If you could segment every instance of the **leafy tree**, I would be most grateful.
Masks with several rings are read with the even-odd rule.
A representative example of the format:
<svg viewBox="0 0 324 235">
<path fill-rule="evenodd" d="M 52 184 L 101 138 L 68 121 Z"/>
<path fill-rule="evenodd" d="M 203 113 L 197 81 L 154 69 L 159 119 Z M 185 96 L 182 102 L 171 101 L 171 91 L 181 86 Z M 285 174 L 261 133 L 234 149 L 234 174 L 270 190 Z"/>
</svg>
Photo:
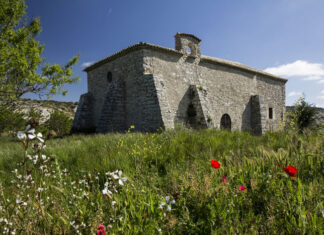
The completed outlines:
<svg viewBox="0 0 324 235">
<path fill-rule="evenodd" d="M 301 97 L 295 102 L 294 106 L 294 110 L 288 115 L 290 120 L 290 126 L 297 129 L 299 132 L 303 132 L 306 128 L 309 128 L 315 123 L 317 111 L 314 105 L 310 104 L 306 102 L 305 97 Z"/>
<path fill-rule="evenodd" d="M 23 116 L 25 115 L 22 113 L 0 107 L 0 133 L 6 132 L 8 131 L 12 131 L 14 132 L 25 128 L 26 122 Z"/>
<path fill-rule="evenodd" d="M 45 63 L 45 58 L 41 56 L 44 46 L 34 38 L 41 32 L 41 24 L 39 18 L 35 18 L 28 23 L 26 12 L 27 6 L 24 0 L 0 0 L 0 90 L 0 107 L 7 107 L 14 104 L 14 101 L 18 99 L 26 93 L 34 93 L 40 96 L 46 95 L 49 97 L 54 94 L 61 94 L 65 95 L 67 91 L 63 89 L 63 85 L 77 82 L 80 77 L 71 77 L 73 73 L 72 68 L 78 61 L 79 56 L 74 57 L 64 66 L 56 64 L 52 65 Z"/>
</svg>

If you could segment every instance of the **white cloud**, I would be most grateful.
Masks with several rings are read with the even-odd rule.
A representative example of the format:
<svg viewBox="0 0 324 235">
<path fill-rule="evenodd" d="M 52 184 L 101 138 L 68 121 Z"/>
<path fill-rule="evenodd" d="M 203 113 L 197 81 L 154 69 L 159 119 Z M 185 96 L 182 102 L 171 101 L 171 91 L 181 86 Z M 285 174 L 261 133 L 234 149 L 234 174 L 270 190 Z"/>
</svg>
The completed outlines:
<svg viewBox="0 0 324 235">
<path fill-rule="evenodd" d="M 322 77 L 318 75 L 310 75 L 312 76 L 305 77 L 304 80 L 320 80 Z"/>
<path fill-rule="evenodd" d="M 316 63 L 312 63 L 302 60 L 297 60 L 295 62 L 278 66 L 276 67 L 270 67 L 265 69 L 264 71 L 270 73 L 274 74 L 278 76 L 289 77 L 304 77 L 304 80 L 319 80 L 323 78 L 324 78 L 324 65 L 322 64 Z"/>
<path fill-rule="evenodd" d="M 80 66 L 84 67 L 87 67 L 93 64 L 95 62 L 90 61 L 88 62 L 81 63 L 83 64 Z"/>
<path fill-rule="evenodd" d="M 324 94 L 324 90 L 323 91 L 322 89 L 321 94 Z"/>
<path fill-rule="evenodd" d="M 300 92 L 293 91 L 289 93 L 288 96 L 289 97 L 296 96 L 300 96 L 303 94 Z"/>
<path fill-rule="evenodd" d="M 316 98 L 323 99 L 324 99 L 324 95 L 323 96 L 319 96 Z"/>
<path fill-rule="evenodd" d="M 324 83 L 324 79 L 320 80 L 316 83 L 323 84 Z"/>
</svg>

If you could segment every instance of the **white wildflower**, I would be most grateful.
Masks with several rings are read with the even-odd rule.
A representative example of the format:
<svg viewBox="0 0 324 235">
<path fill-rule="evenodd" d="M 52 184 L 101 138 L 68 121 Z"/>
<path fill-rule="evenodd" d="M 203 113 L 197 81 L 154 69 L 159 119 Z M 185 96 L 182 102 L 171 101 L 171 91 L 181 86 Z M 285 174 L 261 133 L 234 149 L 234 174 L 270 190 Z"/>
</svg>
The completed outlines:
<svg viewBox="0 0 324 235">
<path fill-rule="evenodd" d="M 114 174 L 112 176 L 115 180 L 119 179 L 119 176 L 118 176 Z"/>
<path fill-rule="evenodd" d="M 35 130 L 33 127 L 32 129 L 30 125 L 27 125 L 26 130 L 25 128 L 25 132 L 26 132 L 29 139 L 33 139 L 37 136 L 35 134 Z"/>
<path fill-rule="evenodd" d="M 37 190 L 37 192 L 41 192 L 45 189 L 40 187 L 39 187 Z"/>
<path fill-rule="evenodd" d="M 23 140 L 26 139 L 26 134 L 22 131 L 18 131 L 17 134 L 17 136 L 19 140 Z"/>
<path fill-rule="evenodd" d="M 46 160 L 46 155 L 41 155 L 41 158 L 44 160 Z"/>
<path fill-rule="evenodd" d="M 38 159 L 38 155 L 35 155 L 33 159 L 33 163 L 36 164 Z"/>
<path fill-rule="evenodd" d="M 109 190 L 107 189 L 109 188 L 104 188 L 102 191 L 102 192 L 105 196 L 107 194 L 111 194 L 113 193 Z"/>
<path fill-rule="evenodd" d="M 116 201 L 112 201 L 112 206 L 114 206 L 118 203 Z"/>
<path fill-rule="evenodd" d="M 166 204 L 167 203 L 164 202 L 160 203 L 160 204 L 159 208 L 162 209 Z"/>
<path fill-rule="evenodd" d="M 38 140 L 42 143 L 44 143 L 44 139 L 43 138 L 42 133 L 38 133 L 36 136 Z"/>
</svg>

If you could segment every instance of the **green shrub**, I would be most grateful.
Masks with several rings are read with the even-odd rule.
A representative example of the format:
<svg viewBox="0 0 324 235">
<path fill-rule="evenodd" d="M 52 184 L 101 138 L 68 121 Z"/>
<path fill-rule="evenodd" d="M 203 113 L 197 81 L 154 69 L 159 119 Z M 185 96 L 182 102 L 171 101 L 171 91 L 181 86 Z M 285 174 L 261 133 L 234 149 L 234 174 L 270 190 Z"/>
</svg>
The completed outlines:
<svg viewBox="0 0 324 235">
<path fill-rule="evenodd" d="M 43 116 L 42 117 L 42 112 L 40 110 L 36 110 L 33 108 L 31 108 L 27 115 L 27 121 L 31 122 L 36 121 L 37 121 L 41 120 Z"/>
<path fill-rule="evenodd" d="M 302 132 L 307 128 L 311 128 L 315 123 L 317 111 L 314 105 L 310 104 L 305 101 L 305 97 L 300 97 L 295 103 L 294 105 L 294 109 L 292 113 L 288 114 L 289 123 L 289 127 L 293 128 L 297 130 L 301 133 Z"/>
<path fill-rule="evenodd" d="M 52 112 L 48 121 L 46 121 L 45 126 L 46 126 L 48 130 L 53 130 L 56 132 L 56 136 L 59 137 L 61 137 L 70 133 L 70 130 L 72 125 L 72 121 L 73 121 L 69 116 L 64 113 L 57 110 L 56 109 L 53 113 Z"/>
</svg>

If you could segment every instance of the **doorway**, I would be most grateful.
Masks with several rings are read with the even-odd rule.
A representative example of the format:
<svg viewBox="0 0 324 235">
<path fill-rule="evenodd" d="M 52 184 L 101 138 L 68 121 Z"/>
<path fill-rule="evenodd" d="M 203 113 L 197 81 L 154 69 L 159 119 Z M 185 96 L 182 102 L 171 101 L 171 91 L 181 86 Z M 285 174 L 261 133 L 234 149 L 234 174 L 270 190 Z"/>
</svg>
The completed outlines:
<svg viewBox="0 0 324 235">
<path fill-rule="evenodd" d="M 231 131 L 231 120 L 229 115 L 228 114 L 224 114 L 221 118 L 221 129 Z"/>
</svg>

